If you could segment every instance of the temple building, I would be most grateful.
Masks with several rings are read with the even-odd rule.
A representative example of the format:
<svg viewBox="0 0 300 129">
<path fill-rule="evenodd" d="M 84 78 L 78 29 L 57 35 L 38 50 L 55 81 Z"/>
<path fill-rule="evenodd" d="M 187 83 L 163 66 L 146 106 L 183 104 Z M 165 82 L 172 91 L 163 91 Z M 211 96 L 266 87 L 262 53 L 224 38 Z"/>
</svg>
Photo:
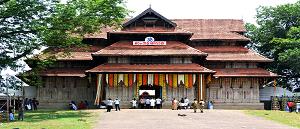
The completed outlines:
<svg viewBox="0 0 300 129">
<path fill-rule="evenodd" d="M 134 98 L 138 99 L 142 96 L 161 97 L 164 101 L 163 108 L 170 108 L 172 98 L 180 99 L 186 97 L 190 100 L 196 99 L 214 102 L 215 108 L 248 109 L 263 109 L 263 104 L 259 102 L 259 90 L 266 83 L 279 75 L 263 69 L 263 66 L 273 61 L 245 47 L 250 40 L 243 35 L 246 31 L 242 20 L 228 19 L 167 19 L 152 9 L 149 8 L 137 16 L 124 22 L 122 29 L 102 28 L 102 32 L 86 35 L 82 42 L 88 47 L 73 47 L 67 56 L 63 54 L 64 49 L 56 48 L 50 48 L 38 56 L 42 57 L 52 55 L 56 55 L 56 62 L 45 70 L 39 73 L 43 81 L 43 86 L 37 88 L 37 97 L 41 106 L 54 107 L 66 107 L 71 100 L 78 102 L 86 100 L 96 105 L 109 98 L 113 99 L 117 98 L 121 99 L 121 107 L 130 107 L 130 101 Z"/>
</svg>

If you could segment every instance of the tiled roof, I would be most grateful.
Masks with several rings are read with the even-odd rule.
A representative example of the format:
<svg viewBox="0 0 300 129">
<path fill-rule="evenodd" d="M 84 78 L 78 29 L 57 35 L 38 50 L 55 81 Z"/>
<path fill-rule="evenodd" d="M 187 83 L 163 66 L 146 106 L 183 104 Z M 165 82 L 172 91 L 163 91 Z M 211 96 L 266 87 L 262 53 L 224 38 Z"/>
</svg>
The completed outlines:
<svg viewBox="0 0 300 129">
<path fill-rule="evenodd" d="M 93 53 L 93 55 L 102 56 L 206 56 L 207 54 L 202 52 L 199 50 L 193 48 L 183 43 L 176 41 L 167 41 L 167 45 L 155 46 L 147 46 L 137 45 L 133 45 L 132 41 L 119 41 L 105 48 L 100 50 L 97 52 Z"/>
<path fill-rule="evenodd" d="M 194 34 L 191 38 L 191 40 L 231 40 L 248 41 L 249 39 L 237 33 L 241 33 L 246 32 L 243 21 L 242 20 L 230 19 L 173 19 L 175 20 L 171 20 L 176 23 L 178 28 L 182 28 L 183 29 L 194 33 Z"/>
<path fill-rule="evenodd" d="M 278 77 L 278 75 L 274 73 L 273 73 L 261 68 L 229 68 L 225 69 L 212 69 L 217 72 L 213 75 L 216 77 Z"/>
<path fill-rule="evenodd" d="M 100 72 L 98 73 L 105 72 L 148 72 L 152 73 L 157 72 L 159 73 L 164 72 L 171 73 L 171 72 L 190 73 L 213 73 L 214 71 L 208 69 L 200 65 L 196 64 L 102 64 L 92 69 L 85 71 L 88 72 Z"/>
<path fill-rule="evenodd" d="M 211 61 L 234 61 L 239 62 L 237 61 L 260 62 L 272 62 L 273 60 L 267 58 L 253 51 L 243 47 L 239 46 L 200 46 L 198 47 L 194 47 L 197 49 L 204 52 L 208 53 L 206 60 Z"/>
<path fill-rule="evenodd" d="M 173 32 L 176 33 L 194 33 L 190 40 L 230 40 L 245 41 L 249 41 L 249 39 L 238 33 L 241 33 L 246 32 L 243 21 L 242 20 L 232 19 L 172 19 L 170 20 L 177 24 L 177 26 Z M 108 28 L 104 28 L 99 32 L 94 34 L 86 35 L 85 39 L 86 38 L 102 38 L 106 39 L 107 37 L 107 32 L 112 32 L 116 33 L 119 32 L 126 33 L 124 32 L 129 32 L 133 33 L 143 32 L 143 29 L 138 29 L 134 32 L 132 30 L 128 31 L 122 31 L 119 29 L 115 30 L 107 27 Z M 158 32 L 161 31 L 165 31 L 167 30 L 162 30 L 158 28 L 160 30 L 147 30 L 147 32 L 152 33 Z"/>
<path fill-rule="evenodd" d="M 53 69 L 48 69 L 44 71 L 43 71 L 39 74 L 42 76 L 73 76 L 83 77 L 87 76 L 85 74 L 85 70 L 87 69 L 81 68 L 55 68 Z"/>
<path fill-rule="evenodd" d="M 97 51 L 103 48 L 102 46 L 90 46 L 86 47 L 75 47 L 67 49 L 57 48 L 47 49 L 41 54 L 34 58 L 43 59 L 45 59 L 52 56 L 55 56 L 56 60 L 88 60 L 92 60 L 92 56 L 91 55 L 92 53 Z"/>
</svg>

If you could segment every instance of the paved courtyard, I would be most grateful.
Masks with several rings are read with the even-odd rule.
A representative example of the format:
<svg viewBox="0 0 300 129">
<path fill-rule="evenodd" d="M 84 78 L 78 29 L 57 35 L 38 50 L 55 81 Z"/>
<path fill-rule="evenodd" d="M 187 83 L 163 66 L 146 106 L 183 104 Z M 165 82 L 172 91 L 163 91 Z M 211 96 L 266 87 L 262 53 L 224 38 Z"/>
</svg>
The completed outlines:
<svg viewBox="0 0 300 129">
<path fill-rule="evenodd" d="M 233 110 L 207 110 L 203 113 L 193 113 L 192 110 L 181 110 L 175 111 L 167 109 L 156 110 L 154 109 L 148 110 L 138 109 L 134 110 L 128 109 L 124 109 L 117 112 L 113 110 L 112 112 L 108 113 L 103 110 L 97 124 L 95 125 L 95 129 L 294 129 L 294 128 L 261 118 L 244 114 L 243 111 Z M 178 114 L 184 114 L 187 116 L 178 116 Z"/>
</svg>

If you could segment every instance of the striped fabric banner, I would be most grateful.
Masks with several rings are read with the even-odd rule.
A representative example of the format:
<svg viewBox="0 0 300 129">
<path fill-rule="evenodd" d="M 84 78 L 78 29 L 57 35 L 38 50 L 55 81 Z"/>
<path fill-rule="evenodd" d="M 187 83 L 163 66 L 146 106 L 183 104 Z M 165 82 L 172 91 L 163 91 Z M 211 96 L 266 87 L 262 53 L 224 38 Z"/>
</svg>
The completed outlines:
<svg viewBox="0 0 300 129">
<path fill-rule="evenodd" d="M 128 74 L 128 86 L 132 87 L 134 80 L 133 81 L 134 77 L 133 79 L 133 74 Z"/>
<path fill-rule="evenodd" d="M 142 74 L 137 74 L 137 87 L 141 86 L 143 81 L 143 79 Z"/>
<path fill-rule="evenodd" d="M 168 82 L 169 84 L 168 74 L 165 74 L 165 84 L 167 87 Z"/>
<path fill-rule="evenodd" d="M 114 74 L 114 84 L 112 85 L 117 86 L 118 86 L 118 74 Z"/>
<path fill-rule="evenodd" d="M 154 79 L 154 75 L 152 74 L 148 74 L 148 84 L 149 84 L 153 85 Z"/>
<path fill-rule="evenodd" d="M 163 74 L 159 74 L 159 85 L 163 87 L 165 86 L 165 75 Z"/>
<path fill-rule="evenodd" d="M 109 74 L 105 74 L 105 79 L 107 85 L 109 82 Z"/>
<path fill-rule="evenodd" d="M 118 74 L 118 83 L 119 85 L 122 80 L 124 83 L 124 74 Z"/>
<path fill-rule="evenodd" d="M 148 78 L 148 75 L 146 74 L 142 74 L 142 78 L 143 82 L 142 80 L 142 85 L 147 85 L 148 81 L 147 82 Z"/>
<path fill-rule="evenodd" d="M 193 74 L 188 74 L 188 85 L 189 83 L 188 88 L 192 88 L 193 86 Z"/>
<path fill-rule="evenodd" d="M 177 81 L 178 85 L 182 83 L 184 83 L 184 74 L 178 74 L 178 83 Z"/>
<path fill-rule="evenodd" d="M 178 74 L 173 74 L 173 86 L 175 89 L 178 85 L 178 81 L 177 83 L 178 79 Z"/>
<path fill-rule="evenodd" d="M 124 74 L 124 83 L 125 87 L 128 87 L 129 86 L 128 81 L 129 83 L 128 78 L 128 74 Z"/>
<path fill-rule="evenodd" d="M 114 74 L 109 74 L 109 86 L 112 87 L 114 86 Z"/>
<path fill-rule="evenodd" d="M 173 87 L 173 74 L 168 74 L 168 81 L 169 87 Z"/>
<path fill-rule="evenodd" d="M 193 85 L 195 85 L 196 81 L 196 74 L 193 74 Z"/>
<path fill-rule="evenodd" d="M 186 88 L 189 88 L 188 75 L 189 74 L 184 74 L 184 84 Z"/>
<path fill-rule="evenodd" d="M 154 85 L 157 85 L 158 87 L 159 83 L 159 74 L 154 74 Z"/>
</svg>

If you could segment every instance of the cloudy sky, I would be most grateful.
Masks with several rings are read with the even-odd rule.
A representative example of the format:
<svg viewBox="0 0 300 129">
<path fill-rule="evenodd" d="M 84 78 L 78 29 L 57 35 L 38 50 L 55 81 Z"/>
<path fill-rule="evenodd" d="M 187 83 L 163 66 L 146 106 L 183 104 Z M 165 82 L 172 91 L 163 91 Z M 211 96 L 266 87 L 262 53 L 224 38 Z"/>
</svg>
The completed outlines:
<svg viewBox="0 0 300 129">
<path fill-rule="evenodd" d="M 289 3 L 293 3 L 298 0 L 127 0 L 126 7 L 135 13 L 131 13 L 131 16 L 135 16 L 137 15 L 149 7 L 149 5 L 156 11 L 167 18 L 174 19 L 174 18 L 195 19 L 208 19 L 212 18 L 217 19 L 242 19 L 246 22 L 254 23 L 255 21 L 256 8 L 260 6 L 260 5 L 265 6 L 273 6 L 281 4 Z"/>
</svg>

